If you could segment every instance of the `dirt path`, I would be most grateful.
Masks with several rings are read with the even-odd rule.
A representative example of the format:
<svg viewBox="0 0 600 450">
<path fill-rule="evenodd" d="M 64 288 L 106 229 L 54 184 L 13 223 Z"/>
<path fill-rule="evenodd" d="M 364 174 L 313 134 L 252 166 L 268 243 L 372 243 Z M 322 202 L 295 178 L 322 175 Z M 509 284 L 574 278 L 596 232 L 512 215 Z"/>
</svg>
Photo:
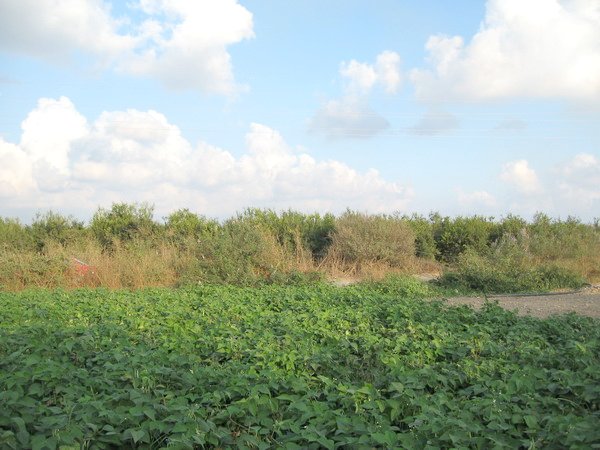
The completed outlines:
<svg viewBox="0 0 600 450">
<path fill-rule="evenodd" d="M 600 318 L 600 287 L 596 286 L 582 290 L 577 293 L 564 293 L 566 294 L 554 293 L 549 295 L 533 296 L 490 296 L 489 299 L 495 301 L 497 300 L 500 306 L 509 310 L 516 310 L 517 314 L 544 318 L 554 314 L 560 314 L 572 312 L 591 317 Z M 477 309 L 481 307 L 486 300 L 481 297 L 456 297 L 445 299 L 449 305 L 468 305 Z"/>
</svg>

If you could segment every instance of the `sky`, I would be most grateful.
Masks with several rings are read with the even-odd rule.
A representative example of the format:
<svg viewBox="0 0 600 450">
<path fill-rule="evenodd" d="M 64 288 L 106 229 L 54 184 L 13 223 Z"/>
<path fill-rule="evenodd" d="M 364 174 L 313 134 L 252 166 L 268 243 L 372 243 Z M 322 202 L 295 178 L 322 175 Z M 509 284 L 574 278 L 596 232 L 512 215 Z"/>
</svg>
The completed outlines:
<svg viewBox="0 0 600 450">
<path fill-rule="evenodd" d="M 405 0 L 249 1 L 219 0 L 0 0 L 0 216 L 30 221 L 38 213 L 50 210 L 88 220 L 99 207 L 108 208 L 115 202 L 154 204 L 156 219 L 182 208 L 213 218 L 227 218 L 249 207 L 339 214 L 348 208 L 368 213 L 382 213 L 505 216 L 512 213 L 529 219 L 538 211 L 559 219 L 574 216 L 588 222 L 600 216 L 600 2 L 596 0 Z"/>
</svg>

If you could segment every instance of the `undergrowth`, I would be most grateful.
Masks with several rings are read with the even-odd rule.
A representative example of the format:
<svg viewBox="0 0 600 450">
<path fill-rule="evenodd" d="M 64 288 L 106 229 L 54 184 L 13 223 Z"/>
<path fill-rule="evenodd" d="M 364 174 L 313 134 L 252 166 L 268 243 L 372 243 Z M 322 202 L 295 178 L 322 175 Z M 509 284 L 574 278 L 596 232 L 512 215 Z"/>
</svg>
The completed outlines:
<svg viewBox="0 0 600 450">
<path fill-rule="evenodd" d="M 88 223 L 52 212 L 38 214 L 29 226 L 14 219 L 0 217 L 0 290 L 19 290 L 31 287 L 79 287 L 138 288 L 152 286 L 183 286 L 220 283 L 253 286 L 265 283 L 297 283 L 305 279 L 335 279 L 370 280 L 414 274 L 443 275 L 441 285 L 456 289 L 490 292 L 512 292 L 578 287 L 585 281 L 592 283 L 600 281 L 600 223 L 586 224 L 574 218 L 559 221 L 539 213 L 531 222 L 510 215 L 499 220 L 480 216 L 465 217 L 379 215 L 348 211 L 338 216 L 255 209 L 249 209 L 226 220 L 219 221 L 196 214 L 186 209 L 175 211 L 161 222 L 155 221 L 151 205 L 118 203 L 107 209 L 100 208 Z"/>
</svg>

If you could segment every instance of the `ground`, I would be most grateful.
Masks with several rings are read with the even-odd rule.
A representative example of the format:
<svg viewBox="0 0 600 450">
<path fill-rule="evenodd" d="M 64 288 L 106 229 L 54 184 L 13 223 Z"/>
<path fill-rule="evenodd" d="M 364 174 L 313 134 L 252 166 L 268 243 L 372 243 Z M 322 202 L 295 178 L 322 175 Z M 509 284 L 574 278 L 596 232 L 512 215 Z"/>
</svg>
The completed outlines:
<svg viewBox="0 0 600 450">
<path fill-rule="evenodd" d="M 488 299 L 492 301 L 498 301 L 499 305 L 506 309 L 514 310 L 520 315 L 529 315 L 543 318 L 555 314 L 560 314 L 572 312 L 591 317 L 600 318 L 600 286 L 593 286 L 574 293 L 554 293 L 546 295 L 534 296 L 489 296 Z M 457 297 L 445 299 L 449 305 L 468 305 L 479 309 L 485 302 L 485 298 L 481 297 Z"/>
</svg>

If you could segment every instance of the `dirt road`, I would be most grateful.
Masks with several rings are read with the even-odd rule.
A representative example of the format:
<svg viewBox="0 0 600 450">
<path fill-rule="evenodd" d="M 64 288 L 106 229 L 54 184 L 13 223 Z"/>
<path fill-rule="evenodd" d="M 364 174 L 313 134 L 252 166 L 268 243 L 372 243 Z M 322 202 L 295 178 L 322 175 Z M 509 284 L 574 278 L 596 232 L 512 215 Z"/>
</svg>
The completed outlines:
<svg viewBox="0 0 600 450">
<path fill-rule="evenodd" d="M 522 315 L 529 315 L 542 318 L 557 314 L 562 314 L 572 312 L 591 317 L 600 318 L 600 287 L 596 286 L 582 290 L 577 293 L 553 293 L 548 295 L 534 296 L 489 296 L 488 298 L 493 301 L 497 300 L 500 306 L 509 310 L 516 310 L 517 314 Z M 481 297 L 457 297 L 445 299 L 449 305 L 468 305 L 476 308 L 480 308 L 486 300 Z"/>
</svg>

